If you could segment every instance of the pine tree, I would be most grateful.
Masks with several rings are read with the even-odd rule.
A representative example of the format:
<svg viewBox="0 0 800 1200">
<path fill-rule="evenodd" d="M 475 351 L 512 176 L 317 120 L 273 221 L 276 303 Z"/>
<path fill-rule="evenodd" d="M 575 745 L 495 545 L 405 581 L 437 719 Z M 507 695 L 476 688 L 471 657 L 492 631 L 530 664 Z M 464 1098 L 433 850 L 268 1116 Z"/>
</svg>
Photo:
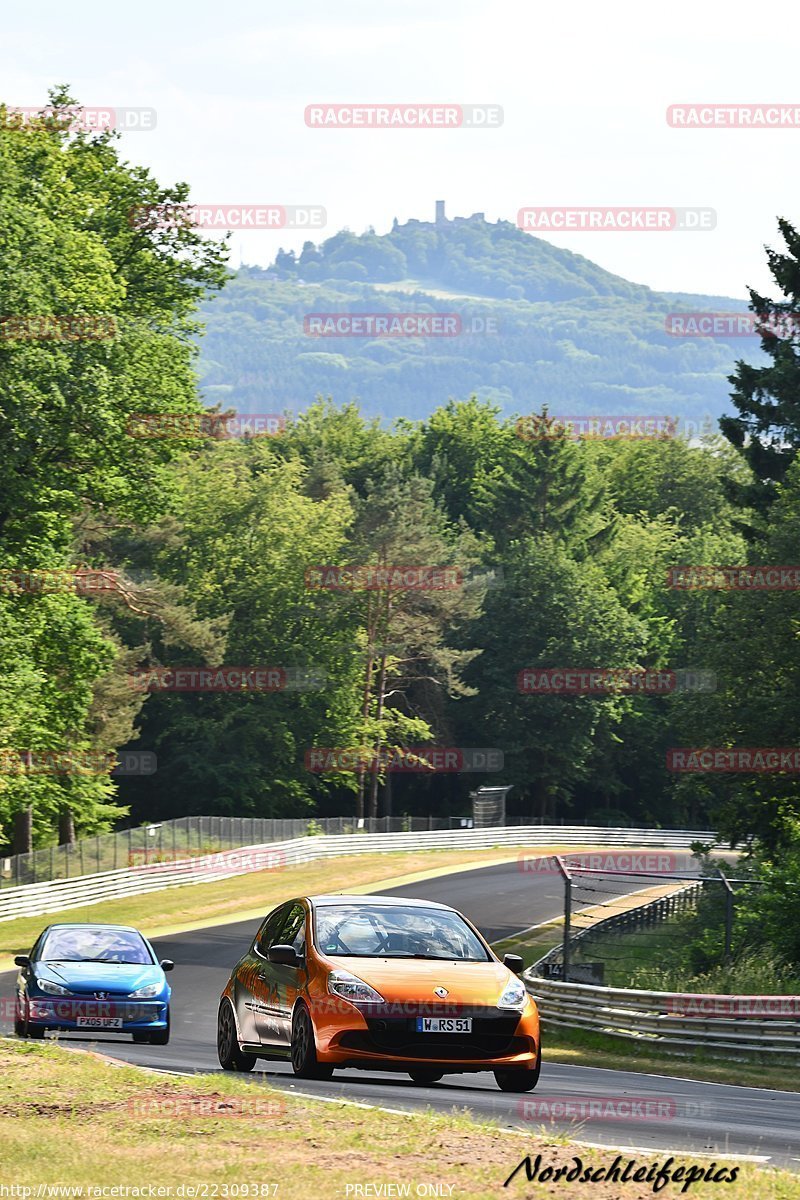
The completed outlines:
<svg viewBox="0 0 800 1200">
<path fill-rule="evenodd" d="M 735 374 L 728 378 L 734 387 L 731 397 L 739 415 L 723 417 L 720 421 L 722 432 L 739 451 L 753 472 L 754 478 L 751 484 L 729 479 L 725 485 L 729 498 L 741 507 L 750 507 L 763 517 L 776 497 L 777 487 L 783 480 L 800 447 L 800 329 L 797 325 L 797 314 L 800 310 L 800 235 L 788 221 L 781 219 L 778 224 L 788 253 L 766 248 L 771 275 L 785 298 L 775 303 L 750 289 L 750 309 L 758 317 L 762 349 L 772 361 L 759 368 L 739 359 Z"/>
</svg>

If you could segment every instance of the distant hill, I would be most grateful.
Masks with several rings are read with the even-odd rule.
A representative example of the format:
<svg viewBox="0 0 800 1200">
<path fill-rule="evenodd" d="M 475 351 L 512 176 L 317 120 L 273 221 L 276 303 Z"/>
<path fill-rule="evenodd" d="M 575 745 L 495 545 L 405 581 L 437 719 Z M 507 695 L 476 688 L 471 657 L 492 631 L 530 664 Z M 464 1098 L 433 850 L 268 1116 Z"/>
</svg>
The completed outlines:
<svg viewBox="0 0 800 1200">
<path fill-rule="evenodd" d="M 246 412 L 302 411 L 320 392 L 339 402 L 357 399 L 366 414 L 389 420 L 399 416 L 420 420 L 449 397 L 465 398 L 473 392 L 497 402 L 507 414 L 523 413 L 547 403 L 554 414 L 575 415 L 642 413 L 714 421 L 728 405 L 728 378 L 736 358 L 761 359 L 755 339 L 676 338 L 665 331 L 665 318 L 673 311 L 746 311 L 746 302 L 729 298 L 657 292 L 607 272 L 589 260 L 523 232 L 509 222 L 488 223 L 478 214 L 468 218 L 396 224 L 389 234 L 339 232 L 318 247 L 308 242 L 299 256 L 279 250 L 272 268 L 241 267 L 221 295 L 204 305 L 206 333 L 202 341 L 200 367 L 205 400 Z M 455 313 L 457 336 L 313 336 L 307 317 L 318 314 Z"/>
</svg>

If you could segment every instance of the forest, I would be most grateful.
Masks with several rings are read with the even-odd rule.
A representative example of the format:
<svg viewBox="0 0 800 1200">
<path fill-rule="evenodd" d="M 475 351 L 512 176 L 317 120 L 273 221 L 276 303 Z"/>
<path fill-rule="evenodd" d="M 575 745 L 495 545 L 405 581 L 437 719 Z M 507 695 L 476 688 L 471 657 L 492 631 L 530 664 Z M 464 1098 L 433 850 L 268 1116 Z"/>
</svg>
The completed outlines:
<svg viewBox="0 0 800 1200">
<path fill-rule="evenodd" d="M 134 206 L 183 202 L 188 194 L 120 161 L 112 135 L 69 134 L 52 120 L 0 131 L 0 233 L 5 259 L 0 347 L 0 819 L 2 844 L 11 851 L 143 820 L 198 814 L 258 815 L 464 814 L 477 784 L 508 784 L 510 813 L 540 820 L 716 829 L 731 843 L 752 846 L 781 878 L 797 878 L 798 858 L 798 640 L 797 549 L 800 530 L 800 359 L 793 337 L 762 330 L 762 366 L 740 361 L 726 383 L 728 415 L 701 439 L 671 427 L 647 436 L 573 436 L 537 401 L 508 413 L 488 396 L 443 394 L 426 417 L 383 422 L 325 391 L 260 431 L 249 430 L 218 402 L 208 408 L 198 374 L 199 308 L 230 279 L 225 246 L 186 226 L 143 231 L 127 219 Z M 790 224 L 780 221 L 781 247 L 769 251 L 776 299 L 751 295 L 751 310 L 791 314 L 800 294 L 800 240 Z M 139 750 L 157 769 L 121 777 L 112 774 L 119 754 Z M 43 183 L 35 192 L 27 183 L 34 165 Z"/>
</svg>

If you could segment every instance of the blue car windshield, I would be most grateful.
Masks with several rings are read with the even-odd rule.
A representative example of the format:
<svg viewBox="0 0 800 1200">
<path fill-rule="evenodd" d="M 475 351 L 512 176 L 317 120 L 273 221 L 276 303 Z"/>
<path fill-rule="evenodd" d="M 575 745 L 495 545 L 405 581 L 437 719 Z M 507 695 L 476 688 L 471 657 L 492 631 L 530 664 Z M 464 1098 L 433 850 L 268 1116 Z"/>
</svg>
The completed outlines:
<svg viewBox="0 0 800 1200">
<path fill-rule="evenodd" d="M 44 962 L 107 962 L 137 965 L 151 965 L 153 960 L 141 935 L 134 931 L 92 928 L 69 927 L 52 930 L 47 936 L 38 958 Z"/>
</svg>

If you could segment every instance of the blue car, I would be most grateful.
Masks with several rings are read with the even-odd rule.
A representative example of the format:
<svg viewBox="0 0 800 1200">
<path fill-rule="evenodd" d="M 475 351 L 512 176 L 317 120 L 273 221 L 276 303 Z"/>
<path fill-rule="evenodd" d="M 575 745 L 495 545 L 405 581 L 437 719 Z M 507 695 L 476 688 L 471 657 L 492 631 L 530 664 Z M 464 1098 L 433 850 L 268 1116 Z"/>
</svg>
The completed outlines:
<svg viewBox="0 0 800 1200">
<path fill-rule="evenodd" d="M 15 1033 L 22 1038 L 42 1038 L 47 1029 L 74 1032 L 124 1032 L 132 1034 L 134 1042 L 167 1045 L 170 1032 L 170 988 L 164 974 L 175 966 L 171 960 L 158 961 L 150 943 L 134 928 L 103 924 L 65 924 L 52 924 L 41 933 L 29 955 L 16 956 L 15 963 L 20 967 L 15 1002 Z"/>
</svg>

